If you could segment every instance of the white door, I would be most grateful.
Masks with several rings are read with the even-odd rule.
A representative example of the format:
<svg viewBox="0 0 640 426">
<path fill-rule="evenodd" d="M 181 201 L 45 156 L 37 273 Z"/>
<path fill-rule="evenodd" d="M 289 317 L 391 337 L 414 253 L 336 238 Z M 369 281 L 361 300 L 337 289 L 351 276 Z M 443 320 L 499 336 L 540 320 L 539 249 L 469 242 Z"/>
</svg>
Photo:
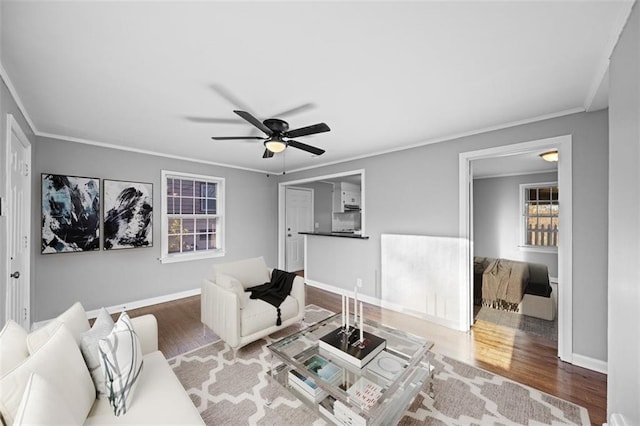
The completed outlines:
<svg viewBox="0 0 640 426">
<path fill-rule="evenodd" d="M 28 140 L 12 116 L 8 115 L 7 130 L 7 170 L 8 182 L 7 203 L 8 247 L 6 247 L 8 272 L 6 303 L 6 320 L 11 319 L 23 326 L 26 330 L 30 330 L 30 258 L 29 254 L 31 205 L 30 177 L 31 147 Z"/>
<path fill-rule="evenodd" d="M 299 232 L 313 232 L 313 192 L 311 189 L 295 188 L 286 188 L 285 205 L 286 203 L 285 224 L 286 240 L 285 267 L 287 271 L 295 272 L 304 269 L 304 235 L 300 235 Z"/>
</svg>

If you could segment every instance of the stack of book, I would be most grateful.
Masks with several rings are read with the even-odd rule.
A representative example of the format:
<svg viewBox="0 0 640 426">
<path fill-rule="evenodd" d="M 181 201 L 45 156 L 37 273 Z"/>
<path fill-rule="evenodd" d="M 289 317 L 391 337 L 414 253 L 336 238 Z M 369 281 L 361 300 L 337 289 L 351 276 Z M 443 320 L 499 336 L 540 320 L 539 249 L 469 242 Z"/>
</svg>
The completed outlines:
<svg viewBox="0 0 640 426">
<path fill-rule="evenodd" d="M 342 369 L 319 355 L 312 355 L 303 362 L 305 368 L 305 372 L 301 373 L 296 370 L 289 370 L 289 384 L 294 388 L 298 390 L 303 396 L 312 401 L 317 402 L 321 400 L 327 395 L 317 384 L 317 380 L 324 380 L 331 384 L 337 385 L 341 379 L 342 375 Z"/>
<path fill-rule="evenodd" d="M 356 382 L 347 389 L 347 393 L 352 404 L 360 406 L 363 410 L 368 410 L 372 408 L 382 395 L 383 388 L 364 377 L 359 377 Z M 341 401 L 335 401 L 333 405 L 333 415 L 336 420 L 344 425 L 355 426 L 366 426 L 367 422 L 365 418 L 355 412 L 347 405 Z"/>
<path fill-rule="evenodd" d="M 363 332 L 364 342 L 360 342 L 360 334 L 358 329 L 353 329 L 348 338 L 345 338 L 342 327 L 337 329 L 323 336 L 319 341 L 319 347 L 336 356 L 360 368 L 362 368 L 381 351 L 386 347 L 386 340 L 367 332 Z"/>
<path fill-rule="evenodd" d="M 322 389 L 314 383 L 312 379 L 301 374 L 295 370 L 289 370 L 289 376 L 288 381 L 290 386 L 298 391 L 299 394 L 311 401 L 316 402 L 320 401 L 326 396 L 326 392 L 322 391 Z"/>
</svg>

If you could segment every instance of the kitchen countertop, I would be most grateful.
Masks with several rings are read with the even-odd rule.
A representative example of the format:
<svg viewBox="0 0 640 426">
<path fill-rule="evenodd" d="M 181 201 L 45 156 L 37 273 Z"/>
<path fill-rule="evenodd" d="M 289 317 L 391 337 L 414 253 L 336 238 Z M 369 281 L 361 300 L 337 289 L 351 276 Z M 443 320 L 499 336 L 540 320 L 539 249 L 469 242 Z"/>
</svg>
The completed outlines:
<svg viewBox="0 0 640 426">
<path fill-rule="evenodd" d="M 299 232 L 299 234 L 308 235 L 326 236 L 331 237 L 349 238 L 356 239 L 369 239 L 369 237 L 364 235 L 347 232 Z"/>
</svg>

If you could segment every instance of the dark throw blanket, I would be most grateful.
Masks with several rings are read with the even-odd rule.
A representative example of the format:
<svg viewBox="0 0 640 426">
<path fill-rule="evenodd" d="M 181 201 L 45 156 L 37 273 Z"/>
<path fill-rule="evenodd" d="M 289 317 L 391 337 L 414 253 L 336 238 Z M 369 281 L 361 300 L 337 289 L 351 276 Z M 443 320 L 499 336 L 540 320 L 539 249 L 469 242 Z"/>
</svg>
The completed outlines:
<svg viewBox="0 0 640 426">
<path fill-rule="evenodd" d="M 251 292 L 250 299 L 260 299 L 276 307 L 277 313 L 277 318 L 276 325 L 282 325 L 280 306 L 281 304 L 291 292 L 293 282 L 296 276 L 295 274 L 277 269 L 273 269 L 270 282 L 257 286 L 252 287 L 245 290 Z"/>
</svg>

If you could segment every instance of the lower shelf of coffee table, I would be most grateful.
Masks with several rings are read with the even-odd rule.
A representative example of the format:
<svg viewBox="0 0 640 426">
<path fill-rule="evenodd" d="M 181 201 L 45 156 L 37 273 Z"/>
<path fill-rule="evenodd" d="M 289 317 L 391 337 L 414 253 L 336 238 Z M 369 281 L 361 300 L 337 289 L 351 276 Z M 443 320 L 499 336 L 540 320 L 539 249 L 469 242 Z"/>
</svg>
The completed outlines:
<svg viewBox="0 0 640 426">
<path fill-rule="evenodd" d="M 387 396 L 375 409 L 375 416 L 371 416 L 368 410 L 361 408 L 344 397 L 344 393 L 327 383 L 322 383 L 321 387 L 326 395 L 332 396 L 350 409 L 354 416 L 360 416 L 366 425 L 395 424 L 401 419 L 404 413 L 424 385 L 430 378 L 431 367 L 427 361 L 415 367 L 407 379 L 395 390 L 391 396 Z M 319 402 L 314 401 L 289 383 L 289 372 L 292 368 L 283 363 L 273 368 L 273 375 L 271 370 L 267 373 L 271 379 L 282 386 L 311 409 L 319 416 L 330 422 L 337 424 L 343 424 L 333 416 L 325 414 L 319 407 Z"/>
</svg>

